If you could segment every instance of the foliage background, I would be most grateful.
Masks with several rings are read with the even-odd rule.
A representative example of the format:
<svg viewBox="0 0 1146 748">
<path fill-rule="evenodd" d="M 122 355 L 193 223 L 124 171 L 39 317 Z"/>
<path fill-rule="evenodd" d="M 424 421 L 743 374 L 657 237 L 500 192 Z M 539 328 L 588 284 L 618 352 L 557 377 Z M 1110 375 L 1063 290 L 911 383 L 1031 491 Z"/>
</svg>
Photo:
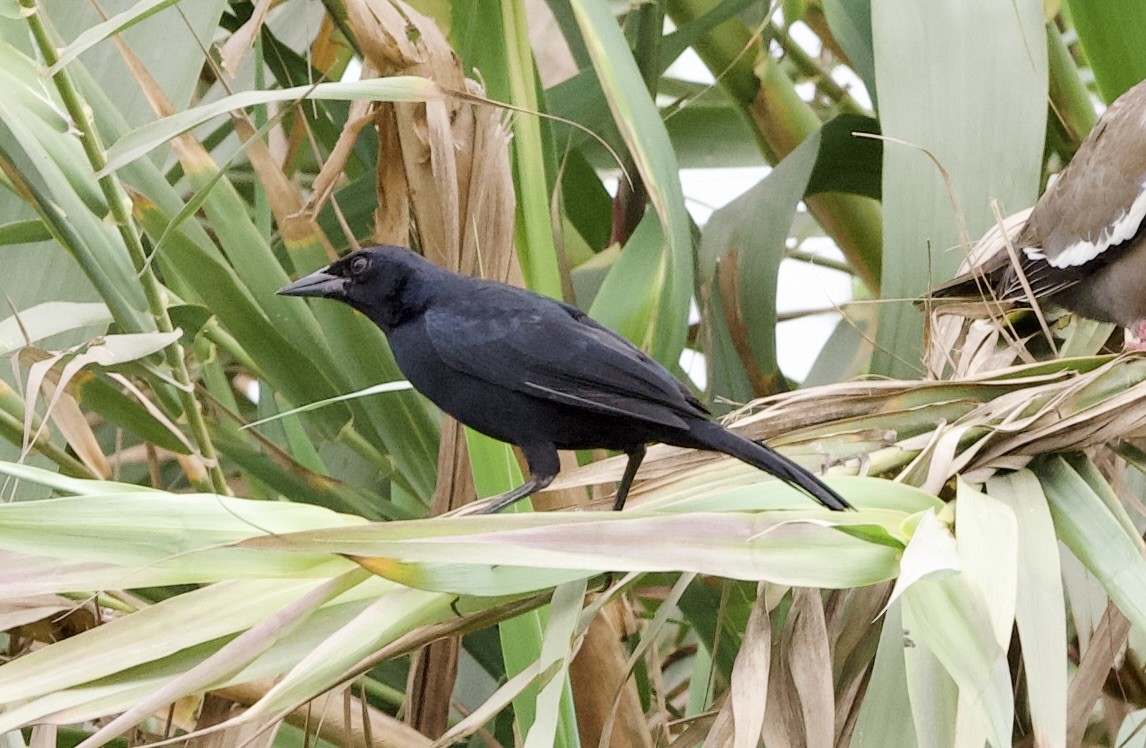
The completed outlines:
<svg viewBox="0 0 1146 748">
<path fill-rule="evenodd" d="M 1131 2 L 788 0 L 778 8 L 744 0 L 669 0 L 628 5 L 594 0 L 326 0 L 74 3 L 5 0 L 0 5 L 0 287 L 13 314 L 0 323 L 0 349 L 13 363 L 0 385 L 0 469 L 7 477 L 0 513 L 0 622 L 8 648 L 0 673 L 0 738 L 8 746 L 137 743 L 220 724 L 200 744 L 430 745 L 433 740 L 510 745 L 1146 745 L 1145 588 L 1140 433 L 1146 418 L 1142 360 L 1101 355 L 1110 328 L 1062 319 L 1045 346 L 1029 313 L 992 326 L 935 319 L 910 304 L 935 280 L 952 276 L 977 237 L 1032 202 L 1115 97 L 1146 76 L 1146 10 Z M 672 367 L 703 359 L 706 399 L 742 427 L 826 474 L 861 510 L 830 517 L 750 469 L 706 456 L 654 449 L 629 513 L 576 512 L 423 520 L 516 485 L 521 473 L 511 450 L 444 420 L 421 398 L 399 388 L 241 429 L 258 418 L 400 378 L 379 332 L 345 308 L 274 297 L 274 289 L 355 246 L 376 241 L 409 244 L 448 267 L 512 281 L 577 303 Z M 777 286 L 781 262 L 811 263 L 851 277 L 853 295 L 800 390 L 777 366 Z M 686 209 L 680 169 L 763 161 L 775 166 L 764 179 L 698 226 Z M 572 469 L 537 506 L 607 505 L 619 464 L 589 454 L 564 457 Z M 715 85 L 678 80 L 665 71 L 686 48 L 700 56 Z M 865 107 L 838 79 L 861 80 L 874 109 Z M 842 261 L 810 251 L 830 240 Z"/>
</svg>

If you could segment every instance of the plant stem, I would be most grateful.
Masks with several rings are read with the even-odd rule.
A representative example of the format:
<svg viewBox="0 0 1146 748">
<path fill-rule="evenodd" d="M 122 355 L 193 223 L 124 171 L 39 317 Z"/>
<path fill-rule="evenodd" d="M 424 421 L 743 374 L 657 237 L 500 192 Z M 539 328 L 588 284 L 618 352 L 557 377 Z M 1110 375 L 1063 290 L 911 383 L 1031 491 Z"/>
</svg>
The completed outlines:
<svg viewBox="0 0 1146 748">
<path fill-rule="evenodd" d="M 150 313 L 159 332 L 171 332 L 173 328 L 165 303 L 164 290 L 146 260 L 146 253 L 131 215 L 131 201 L 116 174 L 110 173 L 99 180 L 99 184 L 144 289 Z M 194 395 L 189 373 L 184 360 L 182 347 L 177 341 L 164 348 L 164 356 L 179 387 L 179 396 L 193 439 L 206 466 L 212 487 L 218 494 L 230 494 L 198 402 Z M 94 172 L 100 172 L 107 164 L 106 153 L 97 129 L 67 70 L 62 68 L 52 77 L 71 118 L 80 131 L 80 141 Z M 20 0 L 21 6 L 28 12 L 27 21 L 45 63 L 49 66 L 55 65 L 59 58 L 44 18 L 35 0 Z"/>
<path fill-rule="evenodd" d="M 783 30 L 771 22 L 767 25 L 765 39 L 775 39 L 784 51 L 785 56 L 804 74 L 813 79 L 819 89 L 823 93 L 840 107 L 840 111 L 872 116 L 872 112 L 868 110 L 855 100 L 847 89 L 835 81 L 827 70 Z"/>
<path fill-rule="evenodd" d="M 1090 94 L 1082 80 L 1065 42 L 1054 23 L 1046 23 L 1049 87 L 1049 96 L 1053 113 L 1062 125 L 1072 142 L 1072 153 L 1063 155 L 1069 157 L 1086 136 L 1097 121 L 1098 117 Z"/>
<path fill-rule="evenodd" d="M 776 164 L 822 124 L 816 111 L 799 97 L 791 80 L 776 61 L 767 56 L 759 38 L 738 18 L 733 18 L 697 39 L 693 47 L 721 86 L 731 97 L 753 125 L 762 154 L 769 163 Z M 870 198 L 842 193 L 826 193 L 807 197 L 806 203 L 816 220 L 839 246 L 858 275 L 871 290 L 879 291 L 882 255 L 882 217 L 880 205 Z M 679 27 L 702 16 L 714 7 L 717 0 L 667 0 L 668 14 Z"/>
<path fill-rule="evenodd" d="M 848 263 L 820 256 L 813 253 L 795 249 L 790 249 L 785 252 L 785 258 L 805 262 L 812 265 L 846 273 L 850 275 L 855 275 L 855 268 Z"/>
</svg>

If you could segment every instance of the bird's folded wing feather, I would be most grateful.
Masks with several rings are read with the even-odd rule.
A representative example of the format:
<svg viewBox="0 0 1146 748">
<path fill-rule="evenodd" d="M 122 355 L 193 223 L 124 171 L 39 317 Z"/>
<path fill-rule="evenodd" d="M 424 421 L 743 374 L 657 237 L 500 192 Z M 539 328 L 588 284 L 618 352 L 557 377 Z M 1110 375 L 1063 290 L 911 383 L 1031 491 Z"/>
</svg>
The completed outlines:
<svg viewBox="0 0 1146 748">
<path fill-rule="evenodd" d="M 703 414 L 705 410 L 674 377 L 618 335 L 588 319 L 574 308 L 544 300 L 503 297 L 498 307 L 484 305 L 466 310 L 428 310 L 423 321 L 440 359 L 450 367 L 500 387 L 603 414 L 619 415 L 681 429 L 687 425 L 683 417 Z"/>
<path fill-rule="evenodd" d="M 1141 232 L 1146 214 L 1146 154 L 1141 148 L 1140 122 L 1144 103 L 1139 97 L 1112 106 L 1058 179 L 1042 197 L 1032 212 L 1024 231 L 1034 245 L 1021 248 L 1027 261 L 1023 263 L 1028 281 L 1037 294 L 1046 294 L 1080 281 L 1089 269 L 1115 261 Z"/>
</svg>

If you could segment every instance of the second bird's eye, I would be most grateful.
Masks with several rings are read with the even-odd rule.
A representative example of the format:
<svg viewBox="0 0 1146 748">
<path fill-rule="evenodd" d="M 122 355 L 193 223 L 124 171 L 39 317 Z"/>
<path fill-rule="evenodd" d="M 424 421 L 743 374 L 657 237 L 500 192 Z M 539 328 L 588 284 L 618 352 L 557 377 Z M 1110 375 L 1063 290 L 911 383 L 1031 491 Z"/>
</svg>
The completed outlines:
<svg viewBox="0 0 1146 748">
<path fill-rule="evenodd" d="M 351 263 L 350 267 L 352 274 L 357 275 L 365 271 L 369 263 L 365 257 L 356 257 Z"/>
</svg>

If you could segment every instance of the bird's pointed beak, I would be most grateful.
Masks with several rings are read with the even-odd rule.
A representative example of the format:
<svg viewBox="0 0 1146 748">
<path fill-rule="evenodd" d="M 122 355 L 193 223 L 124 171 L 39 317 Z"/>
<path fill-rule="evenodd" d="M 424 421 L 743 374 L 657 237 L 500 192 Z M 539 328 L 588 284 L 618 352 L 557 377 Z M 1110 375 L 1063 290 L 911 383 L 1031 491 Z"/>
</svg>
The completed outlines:
<svg viewBox="0 0 1146 748">
<path fill-rule="evenodd" d="M 345 296 L 345 289 L 348 279 L 340 276 L 330 274 L 326 267 L 301 278 L 277 291 L 277 295 L 292 296 L 305 296 L 335 298 L 341 298 Z"/>
</svg>

